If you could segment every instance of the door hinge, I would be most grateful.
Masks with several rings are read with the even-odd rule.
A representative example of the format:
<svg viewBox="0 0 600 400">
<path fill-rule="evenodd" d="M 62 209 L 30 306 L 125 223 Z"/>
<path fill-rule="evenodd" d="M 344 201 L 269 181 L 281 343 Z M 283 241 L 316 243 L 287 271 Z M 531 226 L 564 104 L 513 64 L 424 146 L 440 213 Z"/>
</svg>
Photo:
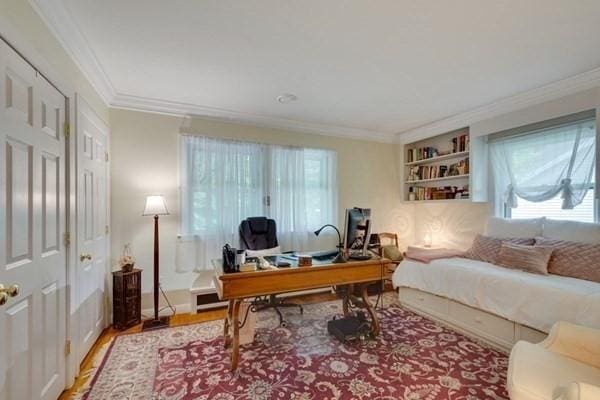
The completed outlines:
<svg viewBox="0 0 600 400">
<path fill-rule="evenodd" d="M 71 340 L 66 340 L 65 343 L 65 347 L 64 354 L 65 352 L 65 357 L 70 355 L 71 353 Z"/>
<path fill-rule="evenodd" d="M 108 235 L 109 233 L 109 226 L 107 225 L 105 225 L 105 234 Z"/>
<path fill-rule="evenodd" d="M 108 162 L 109 160 L 109 156 L 108 152 L 105 152 L 105 161 Z"/>
<path fill-rule="evenodd" d="M 70 232 L 65 232 L 63 236 L 63 242 L 65 247 L 69 247 L 71 243 L 71 241 Z"/>
<path fill-rule="evenodd" d="M 71 137 L 70 136 L 70 124 L 67 122 L 65 122 L 64 125 L 64 136 L 67 138 Z"/>
<path fill-rule="evenodd" d="M 265 206 L 270 206 L 271 204 L 271 198 L 268 194 L 267 196 L 265 196 L 263 201 Z"/>
</svg>

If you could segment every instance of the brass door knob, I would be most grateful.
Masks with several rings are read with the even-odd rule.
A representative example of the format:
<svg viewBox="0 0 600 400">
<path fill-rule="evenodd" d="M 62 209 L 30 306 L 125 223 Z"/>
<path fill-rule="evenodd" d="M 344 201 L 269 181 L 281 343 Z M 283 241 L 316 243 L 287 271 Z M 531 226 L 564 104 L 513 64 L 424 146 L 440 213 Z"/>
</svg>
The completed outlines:
<svg viewBox="0 0 600 400">
<path fill-rule="evenodd" d="M 9 297 L 15 297 L 19 294 L 20 290 L 18 285 L 12 285 L 8 287 L 6 287 L 2 284 L 0 284 L 0 305 L 1 305 L 5 304 L 8 300 Z"/>
<path fill-rule="evenodd" d="M 91 261 L 92 259 L 92 255 L 90 254 L 82 253 L 80 256 L 80 261 L 83 262 L 87 259 L 87 260 Z"/>
<path fill-rule="evenodd" d="M 0 306 L 2 306 L 6 304 L 9 298 L 8 294 L 4 292 L 0 293 Z"/>
</svg>

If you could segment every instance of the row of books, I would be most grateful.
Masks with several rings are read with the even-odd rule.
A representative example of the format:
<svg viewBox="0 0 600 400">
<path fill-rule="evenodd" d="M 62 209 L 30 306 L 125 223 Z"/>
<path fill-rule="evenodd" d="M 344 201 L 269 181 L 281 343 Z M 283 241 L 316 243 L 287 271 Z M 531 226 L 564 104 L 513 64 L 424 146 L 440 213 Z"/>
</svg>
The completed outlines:
<svg viewBox="0 0 600 400">
<path fill-rule="evenodd" d="M 450 144 L 451 148 L 450 150 L 441 151 L 434 147 L 424 147 L 418 148 L 408 149 L 407 158 L 407 162 L 412 162 L 417 161 L 424 160 L 454 153 L 468 151 L 469 147 L 469 134 L 464 134 L 453 138 L 452 139 Z"/>
<path fill-rule="evenodd" d="M 469 136 L 468 134 L 464 134 L 459 136 L 452 139 L 452 153 L 468 151 L 469 147 Z"/>
<path fill-rule="evenodd" d="M 438 165 L 436 166 L 420 166 L 411 168 L 409 172 L 408 181 L 414 181 L 428 179 L 432 179 L 447 176 L 448 168 L 446 165 Z"/>
<path fill-rule="evenodd" d="M 435 200 L 460 199 L 469 199 L 469 192 L 468 185 L 461 187 L 452 186 L 436 187 L 428 187 L 414 186 L 409 188 L 409 201 Z"/>
<path fill-rule="evenodd" d="M 415 181 L 453 176 L 461 176 L 469 173 L 469 157 L 466 158 L 449 166 L 445 165 L 436 165 L 414 166 L 409 169 L 408 181 Z"/>
<path fill-rule="evenodd" d="M 408 153 L 407 162 L 417 161 L 437 157 L 438 155 L 438 150 L 433 147 L 425 147 L 421 148 L 408 149 Z"/>
</svg>

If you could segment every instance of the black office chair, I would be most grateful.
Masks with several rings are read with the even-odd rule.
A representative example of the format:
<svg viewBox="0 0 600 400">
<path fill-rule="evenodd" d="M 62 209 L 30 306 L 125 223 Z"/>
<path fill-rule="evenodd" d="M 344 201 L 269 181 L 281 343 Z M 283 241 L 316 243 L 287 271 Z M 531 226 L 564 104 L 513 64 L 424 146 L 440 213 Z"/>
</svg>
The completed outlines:
<svg viewBox="0 0 600 400">
<path fill-rule="evenodd" d="M 272 219 L 268 219 L 265 217 L 250 217 L 240 223 L 239 229 L 240 243 L 240 248 L 247 250 L 263 250 L 273 248 L 278 246 L 276 227 L 276 222 Z M 303 313 L 303 309 L 301 305 L 290 303 L 286 303 L 284 299 L 277 298 L 276 295 L 268 295 L 270 296 L 259 297 L 255 300 L 254 305 L 258 311 L 269 308 L 274 308 L 279 317 L 280 325 L 286 325 L 282 314 L 279 308 L 298 307 L 301 313 Z"/>
</svg>

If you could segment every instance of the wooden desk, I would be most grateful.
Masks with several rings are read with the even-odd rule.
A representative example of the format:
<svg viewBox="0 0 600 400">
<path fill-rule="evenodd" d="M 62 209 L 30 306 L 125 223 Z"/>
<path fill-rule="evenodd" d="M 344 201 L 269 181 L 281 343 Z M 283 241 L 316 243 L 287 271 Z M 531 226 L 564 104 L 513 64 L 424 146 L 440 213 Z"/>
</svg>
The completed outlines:
<svg viewBox="0 0 600 400">
<path fill-rule="evenodd" d="M 341 264 L 318 264 L 308 267 L 300 267 L 294 266 L 272 270 L 264 270 L 224 274 L 220 261 L 213 261 L 215 286 L 220 299 L 228 301 L 228 311 L 224 324 L 224 337 L 225 347 L 232 345 L 231 370 L 237 369 L 239 356 L 239 336 L 240 322 L 239 313 L 241 302 L 245 299 L 268 295 L 333 286 L 350 285 L 343 299 L 343 306 L 344 314 L 348 314 L 350 304 L 366 309 L 371 319 L 371 331 L 374 336 L 379 335 L 379 323 L 376 313 L 368 299 L 367 290 L 368 283 L 382 280 L 391 261 L 383 258 L 374 258 L 366 261 L 352 261 Z M 354 285 L 358 286 L 359 297 L 354 295 Z"/>
</svg>

